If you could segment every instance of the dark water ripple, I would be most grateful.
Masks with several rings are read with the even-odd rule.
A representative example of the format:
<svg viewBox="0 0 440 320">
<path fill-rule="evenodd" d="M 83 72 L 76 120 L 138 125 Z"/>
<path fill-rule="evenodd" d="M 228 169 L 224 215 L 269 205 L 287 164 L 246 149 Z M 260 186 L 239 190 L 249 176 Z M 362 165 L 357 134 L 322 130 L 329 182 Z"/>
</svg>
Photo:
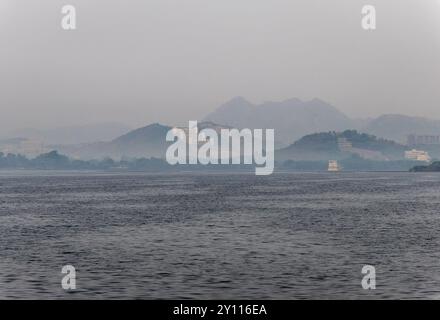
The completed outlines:
<svg viewBox="0 0 440 320">
<path fill-rule="evenodd" d="M 175 175 L 14 172 L 1 172 L 0 177 L 0 298 L 116 298 L 240 298 L 244 299 L 361 298 L 440 298 L 440 175 L 403 173 L 278 174 L 268 177 L 257 177 L 252 175 L 186 174 Z M 61 290 L 61 266 L 72 263 L 77 269 L 77 290 L 72 293 Z M 377 267 L 377 290 L 367 292 L 361 288 L 361 267 L 367 263 Z"/>
</svg>

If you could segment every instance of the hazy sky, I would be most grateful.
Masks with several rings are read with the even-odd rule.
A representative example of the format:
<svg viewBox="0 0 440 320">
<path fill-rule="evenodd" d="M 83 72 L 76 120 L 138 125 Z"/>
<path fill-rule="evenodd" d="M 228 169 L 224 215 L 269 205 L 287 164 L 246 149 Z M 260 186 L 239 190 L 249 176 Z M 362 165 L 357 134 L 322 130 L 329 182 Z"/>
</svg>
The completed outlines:
<svg viewBox="0 0 440 320">
<path fill-rule="evenodd" d="M 305 100 L 318 97 L 331 103 L 351 117 L 375 116 L 384 113 L 399 113 L 440 118 L 440 0 L 137 0 L 0 0 L 0 131 L 25 127 L 46 127 L 116 121 L 136 126 L 156 122 L 172 124 L 202 117 L 222 103 L 239 94 L 256 103 L 298 97 Z M 364 31 L 361 27 L 361 7 L 366 4 L 374 4 L 377 10 L 377 31 Z M 61 30 L 61 6 L 73 4 L 77 10 L 77 31 Z"/>
</svg>

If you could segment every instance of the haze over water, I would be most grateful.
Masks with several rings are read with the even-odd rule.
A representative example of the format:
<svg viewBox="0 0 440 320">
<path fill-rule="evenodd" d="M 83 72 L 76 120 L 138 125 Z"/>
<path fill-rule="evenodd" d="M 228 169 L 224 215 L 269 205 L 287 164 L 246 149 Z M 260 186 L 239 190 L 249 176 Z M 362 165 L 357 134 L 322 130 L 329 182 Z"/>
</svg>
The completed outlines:
<svg viewBox="0 0 440 320">
<path fill-rule="evenodd" d="M 314 298 L 440 298 L 440 225 L 439 209 L 440 174 L 390 173 L 281 173 L 266 177 L 242 174 L 176 174 L 41 172 L 6 172 L 0 172 L 0 298 L 196 298 L 291 299 Z M 77 290 L 70 293 L 61 290 L 61 266 L 73 264 L 77 270 Z M 369 292 L 361 288 L 361 269 L 364 264 L 375 265 L 377 274 L 377 289 Z"/>
</svg>

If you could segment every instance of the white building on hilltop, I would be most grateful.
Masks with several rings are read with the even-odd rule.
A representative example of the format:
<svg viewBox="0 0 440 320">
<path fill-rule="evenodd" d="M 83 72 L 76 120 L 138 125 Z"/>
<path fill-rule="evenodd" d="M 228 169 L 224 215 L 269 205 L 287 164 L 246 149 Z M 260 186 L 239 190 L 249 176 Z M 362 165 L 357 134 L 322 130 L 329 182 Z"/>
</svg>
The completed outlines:
<svg viewBox="0 0 440 320">
<path fill-rule="evenodd" d="M 338 160 L 329 160 L 328 165 L 328 171 L 332 172 L 336 172 L 341 170 L 341 165 L 340 167 L 337 161 Z"/>
<path fill-rule="evenodd" d="M 429 162 L 431 161 L 431 157 L 429 155 L 427 151 L 413 149 L 409 151 L 405 151 L 405 158 L 407 159 L 420 161 Z"/>
</svg>

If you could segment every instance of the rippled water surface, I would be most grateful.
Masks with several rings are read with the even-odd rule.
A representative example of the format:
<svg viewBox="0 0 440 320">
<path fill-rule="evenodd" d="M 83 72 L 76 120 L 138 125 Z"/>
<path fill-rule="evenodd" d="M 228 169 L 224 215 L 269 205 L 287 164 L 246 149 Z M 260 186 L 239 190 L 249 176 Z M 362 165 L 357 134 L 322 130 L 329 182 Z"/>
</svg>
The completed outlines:
<svg viewBox="0 0 440 320">
<path fill-rule="evenodd" d="M 344 298 L 440 298 L 440 174 L 388 173 L 281 173 L 266 177 L 242 174 L 120 174 L 49 172 L 0 172 L 0 298 L 46 299 L 51 298 L 243 298 L 263 299 Z M 73 264 L 77 270 L 77 291 L 67 293 L 61 289 L 61 266 Z M 366 291 L 361 288 L 361 269 L 364 264 L 375 265 L 377 274 L 377 290 Z"/>
</svg>

